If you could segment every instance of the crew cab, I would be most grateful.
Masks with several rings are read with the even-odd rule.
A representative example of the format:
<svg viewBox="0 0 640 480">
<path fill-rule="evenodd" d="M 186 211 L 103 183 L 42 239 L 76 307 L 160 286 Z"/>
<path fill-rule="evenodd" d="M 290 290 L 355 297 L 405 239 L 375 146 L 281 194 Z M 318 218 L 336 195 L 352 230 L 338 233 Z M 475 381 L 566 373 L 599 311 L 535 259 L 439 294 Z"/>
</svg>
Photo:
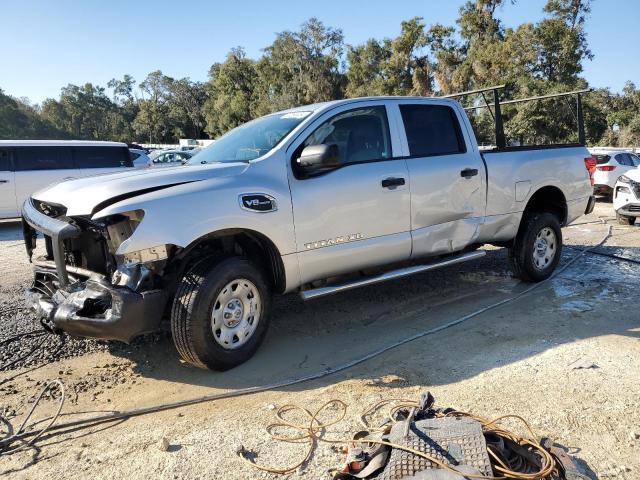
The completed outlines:
<svg viewBox="0 0 640 480">
<path fill-rule="evenodd" d="M 517 277 L 534 283 L 550 277 L 561 257 L 562 227 L 593 208 L 591 175 L 596 164 L 582 144 L 553 147 L 509 147 L 480 152 L 468 118 L 460 104 L 447 98 L 376 97 L 341 100 L 299 107 L 265 116 L 231 130 L 182 166 L 142 170 L 63 182 L 34 194 L 23 206 L 25 240 L 30 258 L 35 248 L 37 232 L 43 232 L 47 255 L 32 259 L 36 276 L 28 300 L 48 329 L 78 335 L 125 341 L 160 327 L 162 317 L 168 318 L 177 350 L 183 359 L 199 367 L 224 370 L 247 360 L 256 350 L 267 332 L 272 295 L 296 292 L 309 299 L 483 256 L 483 243 L 509 247 L 509 261 Z"/>
</svg>

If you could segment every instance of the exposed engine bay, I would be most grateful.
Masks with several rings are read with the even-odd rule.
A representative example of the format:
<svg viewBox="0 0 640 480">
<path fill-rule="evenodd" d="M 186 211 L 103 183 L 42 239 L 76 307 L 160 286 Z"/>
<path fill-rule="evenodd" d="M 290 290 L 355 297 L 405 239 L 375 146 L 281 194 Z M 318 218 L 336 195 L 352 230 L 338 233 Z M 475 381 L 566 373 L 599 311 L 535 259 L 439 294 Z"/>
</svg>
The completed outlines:
<svg viewBox="0 0 640 480">
<path fill-rule="evenodd" d="M 119 340 L 128 342 L 135 336 L 157 329 L 167 300 L 165 270 L 171 247 L 164 245 L 120 256 L 116 251 L 133 233 L 144 216 L 143 212 L 138 210 L 96 221 L 83 217 L 66 217 L 64 207 L 33 201 L 23 223 L 24 235 L 27 251 L 34 266 L 34 283 L 27 293 L 28 301 L 41 319 L 43 325 L 50 331 L 64 331 L 76 335 Z M 43 232 L 46 251 L 44 256 L 33 258 L 38 230 Z"/>
</svg>

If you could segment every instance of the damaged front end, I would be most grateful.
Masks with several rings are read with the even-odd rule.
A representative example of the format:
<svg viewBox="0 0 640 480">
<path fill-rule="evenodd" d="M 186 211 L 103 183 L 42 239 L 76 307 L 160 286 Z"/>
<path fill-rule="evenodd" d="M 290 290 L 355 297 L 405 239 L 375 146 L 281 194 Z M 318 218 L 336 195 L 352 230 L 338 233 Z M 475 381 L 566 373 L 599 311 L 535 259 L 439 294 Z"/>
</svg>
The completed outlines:
<svg viewBox="0 0 640 480">
<path fill-rule="evenodd" d="M 129 343 L 135 336 L 158 329 L 167 301 L 166 289 L 162 288 L 161 274 L 170 252 L 166 245 L 127 255 L 117 255 L 116 250 L 121 243 L 130 237 L 143 216 L 143 211 L 133 211 L 96 222 L 84 217 L 67 218 L 63 207 L 29 199 L 23 207 L 23 230 L 28 255 L 34 266 L 34 283 L 27 291 L 27 299 L 30 307 L 36 312 L 45 328 L 54 332 L 62 331 L 78 336 L 118 340 Z M 46 255 L 33 259 L 38 231 L 44 235 Z"/>
</svg>

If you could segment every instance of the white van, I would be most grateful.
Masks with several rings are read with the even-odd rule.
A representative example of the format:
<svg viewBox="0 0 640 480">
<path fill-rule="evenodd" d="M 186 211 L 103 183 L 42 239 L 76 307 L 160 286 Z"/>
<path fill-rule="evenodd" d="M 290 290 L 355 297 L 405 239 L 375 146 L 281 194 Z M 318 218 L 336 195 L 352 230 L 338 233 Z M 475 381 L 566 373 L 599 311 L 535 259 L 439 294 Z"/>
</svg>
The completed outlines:
<svg viewBox="0 0 640 480">
<path fill-rule="evenodd" d="M 134 167 L 126 143 L 93 141 L 0 140 L 0 218 L 8 218 L 19 217 L 23 202 L 33 193 L 51 184 L 70 179 L 104 173 L 115 172 Z"/>
</svg>

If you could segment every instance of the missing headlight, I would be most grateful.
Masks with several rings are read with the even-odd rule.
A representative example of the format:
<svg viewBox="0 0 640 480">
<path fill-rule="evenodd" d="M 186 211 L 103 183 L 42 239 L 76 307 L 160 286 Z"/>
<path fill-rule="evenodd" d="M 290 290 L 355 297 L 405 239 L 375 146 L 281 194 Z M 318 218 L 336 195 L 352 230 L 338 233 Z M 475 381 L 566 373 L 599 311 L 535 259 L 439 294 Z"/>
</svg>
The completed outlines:
<svg viewBox="0 0 640 480">
<path fill-rule="evenodd" d="M 128 212 L 111 217 L 108 219 L 107 230 L 107 242 L 110 253 L 114 254 L 119 246 L 132 235 L 144 217 L 144 211 L 140 210 L 133 210 L 135 211 Z"/>
<path fill-rule="evenodd" d="M 137 292 L 143 286 L 149 287 L 146 281 L 151 279 L 154 274 L 159 274 L 164 266 L 168 257 L 169 250 L 167 245 L 161 245 L 159 246 L 127 253 L 120 257 L 118 266 L 112 277 L 112 283 L 115 285 L 126 286 Z"/>
</svg>

